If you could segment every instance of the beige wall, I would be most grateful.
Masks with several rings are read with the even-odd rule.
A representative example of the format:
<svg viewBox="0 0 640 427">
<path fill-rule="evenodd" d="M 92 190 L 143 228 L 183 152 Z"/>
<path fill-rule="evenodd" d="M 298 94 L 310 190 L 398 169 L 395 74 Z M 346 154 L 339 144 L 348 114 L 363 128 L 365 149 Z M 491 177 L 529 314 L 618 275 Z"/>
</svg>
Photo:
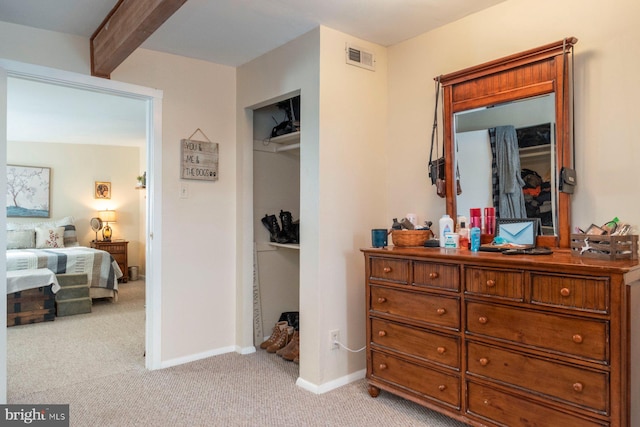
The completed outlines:
<svg viewBox="0 0 640 427">
<path fill-rule="evenodd" d="M 203 61 L 139 49 L 112 73 L 112 79 L 163 90 L 162 169 L 154 171 L 155 178 L 162 180 L 163 195 L 162 204 L 162 331 L 161 354 L 163 364 L 168 365 L 233 350 L 235 345 L 235 232 L 237 225 L 235 206 L 236 192 L 235 139 L 235 69 Z M 197 140 L 210 140 L 219 144 L 219 178 L 216 182 L 180 180 L 180 140 L 188 138 L 198 129 L 202 130 L 192 137 Z M 185 199 L 179 197 L 181 184 L 187 185 L 189 197 Z"/>
<path fill-rule="evenodd" d="M 98 210 L 108 209 L 117 211 L 118 221 L 111 225 L 113 230 L 113 239 L 124 239 L 129 241 L 129 265 L 140 265 L 139 250 L 145 243 L 138 240 L 140 225 L 140 199 L 144 197 L 141 191 L 135 189 L 136 177 L 139 173 L 140 149 L 136 147 L 104 146 L 73 144 L 21 142 L 9 142 L 7 146 L 7 163 L 17 165 L 51 167 L 50 212 L 50 220 L 56 220 L 68 216 L 74 216 L 79 243 L 84 246 L 89 246 L 91 240 L 95 239 L 95 233 L 90 229 L 89 220 L 97 215 Z M 111 182 L 112 194 L 110 199 L 94 199 L 94 184 L 97 180 Z M 49 220 L 40 218 L 8 218 L 12 222 L 39 222 Z M 98 238 L 103 239 L 99 233 Z"/>
<path fill-rule="evenodd" d="M 575 48 L 576 130 L 576 146 L 578 186 L 572 200 L 572 225 L 584 227 L 592 223 L 602 224 L 615 216 L 636 226 L 640 223 L 640 203 L 634 195 L 640 184 L 640 176 L 634 173 L 640 158 L 632 125 L 638 120 L 634 101 L 640 96 L 640 86 L 636 71 L 640 62 L 638 52 L 640 3 L 632 0 L 617 0 L 608 2 L 575 0 L 542 0 L 534 2 L 523 0 L 509 0 L 494 7 L 405 42 L 389 48 L 389 114 L 390 134 L 387 152 L 390 168 L 390 180 L 407 184 L 389 189 L 388 213 L 414 211 L 436 222 L 446 209 L 444 203 L 427 182 L 426 167 L 434 102 L 433 77 L 572 36 L 580 39 Z"/>
</svg>

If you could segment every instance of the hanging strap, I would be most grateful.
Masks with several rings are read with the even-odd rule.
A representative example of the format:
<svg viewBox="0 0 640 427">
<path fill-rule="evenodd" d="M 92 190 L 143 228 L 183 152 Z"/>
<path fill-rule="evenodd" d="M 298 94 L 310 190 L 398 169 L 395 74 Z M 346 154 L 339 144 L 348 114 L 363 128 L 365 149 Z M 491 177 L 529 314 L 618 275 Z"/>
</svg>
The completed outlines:
<svg viewBox="0 0 640 427">
<path fill-rule="evenodd" d="M 203 135 L 207 142 L 212 142 L 209 139 L 200 128 L 197 128 L 196 131 L 194 131 L 188 139 L 188 140 L 192 140 L 191 139 L 195 134 L 199 132 Z"/>
<path fill-rule="evenodd" d="M 575 112 L 575 106 L 574 69 L 575 71 L 574 62 L 573 48 L 572 45 L 569 49 L 571 57 L 571 106 L 569 116 L 565 118 L 565 121 L 570 118 L 572 123 L 571 136 L 572 163 L 571 167 L 575 169 L 576 162 L 575 139 L 575 120 L 574 116 Z M 563 41 L 563 77 L 565 74 L 567 59 L 567 41 L 566 37 Z M 563 135 L 563 147 L 561 151 L 562 156 L 561 159 L 561 165 L 564 165 L 564 147 L 565 141 Z M 563 84 L 562 91 L 564 100 L 567 91 L 565 90 L 566 84 Z"/>
<path fill-rule="evenodd" d="M 438 129 L 438 122 L 437 118 L 438 106 L 439 95 L 440 83 L 440 77 L 439 75 L 436 79 L 435 86 L 436 84 L 435 93 L 435 101 L 434 116 L 434 120 L 432 129 L 431 142 L 430 156 L 429 160 L 429 164 L 431 164 L 433 158 L 433 154 L 434 142 L 436 146 L 436 153 L 440 152 L 439 151 L 439 145 L 437 127 Z"/>
</svg>

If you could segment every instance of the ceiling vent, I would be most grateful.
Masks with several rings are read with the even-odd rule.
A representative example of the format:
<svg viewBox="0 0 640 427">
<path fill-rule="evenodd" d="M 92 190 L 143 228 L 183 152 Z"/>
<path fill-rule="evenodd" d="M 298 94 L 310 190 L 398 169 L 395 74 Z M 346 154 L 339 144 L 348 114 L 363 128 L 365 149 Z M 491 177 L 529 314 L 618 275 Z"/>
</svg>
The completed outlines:
<svg viewBox="0 0 640 427">
<path fill-rule="evenodd" d="M 357 46 L 351 45 L 347 43 L 345 51 L 346 53 L 346 63 L 352 65 L 367 69 L 375 72 L 375 57 L 373 53 L 365 51 Z"/>
</svg>

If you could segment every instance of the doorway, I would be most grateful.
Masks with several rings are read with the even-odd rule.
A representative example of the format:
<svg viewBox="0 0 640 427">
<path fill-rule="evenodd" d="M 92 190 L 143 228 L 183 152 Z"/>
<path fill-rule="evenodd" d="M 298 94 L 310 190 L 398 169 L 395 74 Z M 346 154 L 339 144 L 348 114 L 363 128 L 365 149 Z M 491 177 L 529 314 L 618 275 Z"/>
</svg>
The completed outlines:
<svg viewBox="0 0 640 427">
<path fill-rule="evenodd" d="M 162 92 L 158 90 L 84 75 L 65 71 L 0 59 L 0 93 L 2 97 L 0 109 L 0 145 L 4 148 L 0 165 L 1 189 L 6 192 L 6 116 L 7 78 L 22 79 L 97 93 L 137 100 L 144 103 L 145 109 L 147 183 L 145 205 L 144 231 L 146 280 L 145 285 L 145 368 L 150 369 L 160 368 L 160 285 L 161 281 L 160 258 L 161 235 L 159 231 L 162 188 L 161 179 L 153 179 L 161 170 L 160 156 L 154 156 L 155 152 L 161 153 L 161 128 Z M 6 402 L 6 360 L 6 316 L 2 316 L 0 323 L 3 332 L 0 336 L 0 347 L 5 349 L 0 354 L 0 402 Z M 2 280 L 0 286 L 1 306 L 6 308 L 6 280 Z M 0 274 L 6 277 L 6 257 L 2 256 L 0 262 Z M 0 235 L 0 246 L 6 247 L 6 236 L 4 230 Z M 2 211 L 0 218 L 6 221 L 6 212 Z"/>
</svg>

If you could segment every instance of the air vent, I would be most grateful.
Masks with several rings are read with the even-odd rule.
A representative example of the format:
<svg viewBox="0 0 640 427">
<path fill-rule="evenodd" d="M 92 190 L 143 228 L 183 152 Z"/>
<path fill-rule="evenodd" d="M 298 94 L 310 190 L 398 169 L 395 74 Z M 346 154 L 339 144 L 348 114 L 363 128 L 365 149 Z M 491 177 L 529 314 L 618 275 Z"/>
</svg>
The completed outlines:
<svg viewBox="0 0 640 427">
<path fill-rule="evenodd" d="M 358 47 L 347 43 L 346 48 L 346 63 L 352 65 L 367 69 L 375 72 L 375 57 L 373 53 L 365 51 Z"/>
</svg>

